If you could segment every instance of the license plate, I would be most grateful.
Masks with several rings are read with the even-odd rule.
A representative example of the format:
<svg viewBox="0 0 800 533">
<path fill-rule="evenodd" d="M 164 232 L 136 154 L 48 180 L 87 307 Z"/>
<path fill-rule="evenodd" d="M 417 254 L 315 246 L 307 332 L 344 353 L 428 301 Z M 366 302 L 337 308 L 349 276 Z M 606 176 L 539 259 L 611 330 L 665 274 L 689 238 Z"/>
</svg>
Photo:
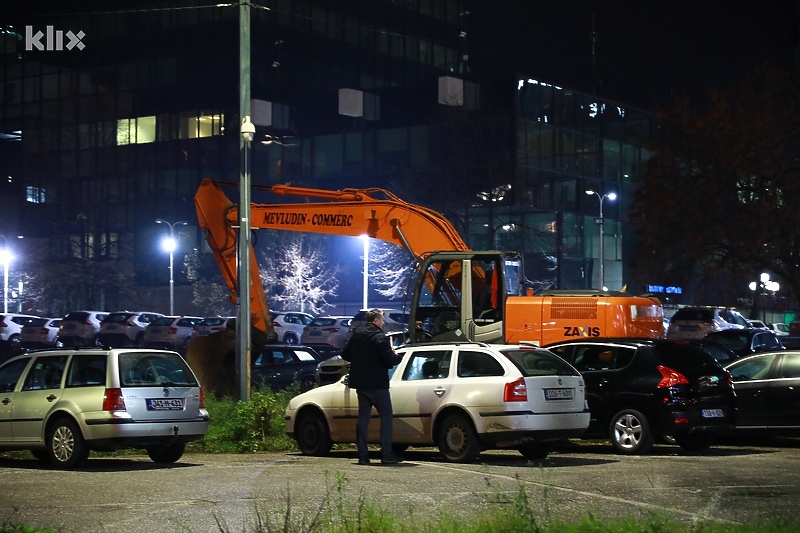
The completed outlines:
<svg viewBox="0 0 800 533">
<path fill-rule="evenodd" d="M 715 418 L 724 417 L 724 413 L 722 409 L 704 409 L 700 411 L 703 418 Z"/>
<path fill-rule="evenodd" d="M 309 332 L 310 337 L 311 336 L 321 336 L 321 331 L 315 331 L 313 330 Z"/>
<path fill-rule="evenodd" d="M 160 399 L 147 399 L 147 410 L 183 410 L 183 398 L 165 399 L 158 398 Z"/>
<path fill-rule="evenodd" d="M 544 389 L 545 397 L 546 401 L 555 400 L 573 400 L 573 390 L 569 388 L 560 388 L 558 389 Z"/>
<path fill-rule="evenodd" d="M 684 325 L 679 327 L 680 331 L 695 331 L 697 330 L 697 326 L 689 325 Z"/>
</svg>

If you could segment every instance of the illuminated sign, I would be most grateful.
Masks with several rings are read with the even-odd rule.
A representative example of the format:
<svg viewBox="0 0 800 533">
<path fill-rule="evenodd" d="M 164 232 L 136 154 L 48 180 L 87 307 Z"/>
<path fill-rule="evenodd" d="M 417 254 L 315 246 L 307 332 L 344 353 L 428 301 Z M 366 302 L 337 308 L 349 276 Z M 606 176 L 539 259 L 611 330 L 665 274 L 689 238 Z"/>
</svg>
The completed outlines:
<svg viewBox="0 0 800 533">
<path fill-rule="evenodd" d="M 682 294 L 682 287 L 669 286 L 655 285 L 647 285 L 647 292 L 654 293 L 677 294 Z"/>
</svg>

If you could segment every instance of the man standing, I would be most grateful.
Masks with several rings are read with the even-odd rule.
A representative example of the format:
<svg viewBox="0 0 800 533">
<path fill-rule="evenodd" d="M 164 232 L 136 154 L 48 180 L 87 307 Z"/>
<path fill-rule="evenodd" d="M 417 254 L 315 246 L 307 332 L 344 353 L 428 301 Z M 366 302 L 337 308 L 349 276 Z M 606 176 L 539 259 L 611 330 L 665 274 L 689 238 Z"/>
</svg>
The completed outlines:
<svg viewBox="0 0 800 533">
<path fill-rule="evenodd" d="M 375 407 L 380 417 L 381 464 L 396 464 L 403 461 L 392 450 L 393 414 L 389 386 L 388 370 L 403 359 L 395 353 L 388 338 L 383 332 L 384 317 L 381 309 L 370 309 L 366 314 L 364 325 L 355 329 L 343 348 L 341 355 L 343 359 L 350 362 L 349 386 L 357 391 L 358 405 L 358 416 L 356 432 L 358 455 L 358 464 L 365 465 L 370 464 L 367 438 L 372 408 Z"/>
</svg>

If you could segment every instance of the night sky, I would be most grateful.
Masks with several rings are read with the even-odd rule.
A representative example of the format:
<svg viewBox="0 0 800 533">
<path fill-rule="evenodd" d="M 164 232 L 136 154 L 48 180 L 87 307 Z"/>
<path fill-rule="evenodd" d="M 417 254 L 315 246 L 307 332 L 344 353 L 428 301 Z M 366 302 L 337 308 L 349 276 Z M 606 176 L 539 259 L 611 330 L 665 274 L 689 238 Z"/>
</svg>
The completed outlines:
<svg viewBox="0 0 800 533">
<path fill-rule="evenodd" d="M 786 67 L 793 65 L 797 54 L 800 2 L 793 0 L 743 1 L 739 0 L 605 1 L 560 0 L 556 1 L 517 0 L 479 0 L 468 18 L 468 45 L 502 52 L 507 68 L 517 67 L 525 70 L 525 75 L 586 92 L 595 88 L 597 94 L 647 108 L 671 103 L 673 95 L 687 95 L 694 99 L 704 99 L 710 89 L 728 87 L 765 60 Z M 596 36 L 595 68 L 596 76 L 593 80 L 591 35 L 593 12 Z M 477 21 L 487 21 L 484 29 Z M 478 63 L 473 68 L 485 68 Z"/>
</svg>

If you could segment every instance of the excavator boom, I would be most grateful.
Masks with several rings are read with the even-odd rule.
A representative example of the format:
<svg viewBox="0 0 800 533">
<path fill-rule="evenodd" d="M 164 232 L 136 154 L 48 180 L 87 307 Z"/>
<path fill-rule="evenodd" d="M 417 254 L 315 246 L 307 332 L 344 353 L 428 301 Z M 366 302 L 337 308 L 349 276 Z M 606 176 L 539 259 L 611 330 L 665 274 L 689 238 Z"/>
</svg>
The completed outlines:
<svg viewBox="0 0 800 533">
<path fill-rule="evenodd" d="M 415 258 L 420 259 L 436 251 L 468 251 L 469 249 L 453 226 L 441 213 L 403 201 L 388 191 L 381 189 L 356 189 L 328 190 L 280 185 L 261 188 L 276 195 L 319 199 L 325 201 L 269 204 L 250 204 L 251 228 L 352 236 L 365 235 L 406 248 Z M 200 226 L 215 256 L 229 290 L 231 302 L 236 303 L 237 285 L 236 228 L 239 218 L 239 206 L 230 201 L 222 190 L 223 186 L 237 186 L 204 179 L 194 197 Z M 271 334 L 273 329 L 255 255 L 251 253 L 251 318 L 254 328 Z"/>
</svg>

